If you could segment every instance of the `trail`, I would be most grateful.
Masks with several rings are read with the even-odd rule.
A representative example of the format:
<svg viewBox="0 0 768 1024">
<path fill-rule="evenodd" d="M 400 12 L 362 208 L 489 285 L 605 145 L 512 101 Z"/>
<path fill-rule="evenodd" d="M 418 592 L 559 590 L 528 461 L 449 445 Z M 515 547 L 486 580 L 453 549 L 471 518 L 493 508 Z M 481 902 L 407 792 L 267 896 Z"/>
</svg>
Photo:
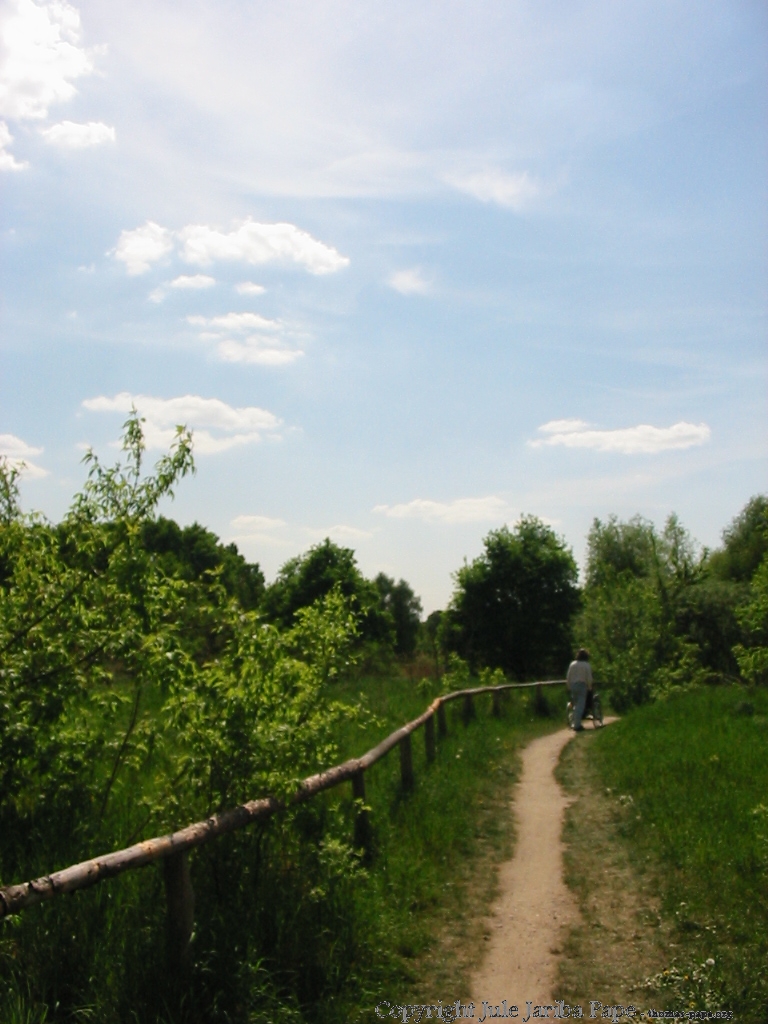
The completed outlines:
<svg viewBox="0 0 768 1024">
<path fill-rule="evenodd" d="M 565 729 L 530 742 L 523 752 L 521 777 L 513 794 L 513 811 L 516 821 L 517 837 L 514 858 L 501 866 L 499 877 L 500 894 L 493 906 L 488 924 L 491 933 L 483 962 L 472 979 L 472 997 L 482 1018 L 482 1001 L 496 1005 L 506 999 L 508 1005 L 516 1004 L 524 1016 L 526 1001 L 544 1005 L 553 1001 L 559 953 L 568 927 L 578 920 L 577 902 L 563 880 L 563 846 L 561 836 L 565 810 L 569 803 L 553 775 L 562 748 L 572 739 L 576 742 L 588 742 L 587 733 L 576 737 L 570 730 Z"/>
</svg>

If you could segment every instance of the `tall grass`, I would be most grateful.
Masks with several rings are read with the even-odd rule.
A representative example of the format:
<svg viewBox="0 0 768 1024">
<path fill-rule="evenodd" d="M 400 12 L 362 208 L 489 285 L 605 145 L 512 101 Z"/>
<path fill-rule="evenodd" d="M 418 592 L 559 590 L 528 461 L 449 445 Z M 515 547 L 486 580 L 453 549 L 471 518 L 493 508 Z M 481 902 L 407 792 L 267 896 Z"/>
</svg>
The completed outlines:
<svg viewBox="0 0 768 1024">
<path fill-rule="evenodd" d="M 639 866 L 657 870 L 665 911 L 675 921 L 678 945 L 671 953 L 668 973 L 656 980 L 668 984 L 671 1000 L 694 1002 L 699 1009 L 717 1005 L 733 1010 L 737 1021 L 765 1024 L 768 1014 L 768 691 L 735 687 L 689 690 L 635 711 L 595 738 L 589 753 L 623 817 L 622 830 L 630 840 Z"/>
<path fill-rule="evenodd" d="M 196 900 L 191 964 L 187 978 L 173 979 L 166 970 L 163 884 L 158 866 L 133 871 L 88 890 L 29 909 L 0 927 L 0 1023 L 75 1021 L 124 1022 L 238 1021 L 255 1024 L 371 1020 L 373 1006 L 383 997 L 395 1002 L 428 985 L 415 966 L 434 941 L 438 911 L 456 898 L 454 884 L 475 855 L 480 831 L 496 827 L 482 812 L 484 801 L 511 784 L 510 769 L 517 747 L 559 721 L 563 694 L 549 696 L 556 719 L 536 716 L 530 693 L 509 696 L 501 719 L 490 716 L 490 697 L 476 699 L 477 718 L 465 727 L 457 703 L 449 708 L 449 737 L 439 742 L 436 762 L 427 767 L 422 732 L 413 736 L 415 788 L 407 797 L 400 792 L 397 750 L 366 773 L 366 800 L 371 810 L 374 854 L 367 861 L 351 848 L 355 809 L 348 786 L 338 788 L 278 818 L 217 840 L 193 853 L 191 867 Z M 338 691 L 344 700 L 365 701 L 376 718 L 358 731 L 348 727 L 338 736 L 342 757 L 359 754 L 424 709 L 432 695 L 397 673 L 344 683 Z"/>
</svg>

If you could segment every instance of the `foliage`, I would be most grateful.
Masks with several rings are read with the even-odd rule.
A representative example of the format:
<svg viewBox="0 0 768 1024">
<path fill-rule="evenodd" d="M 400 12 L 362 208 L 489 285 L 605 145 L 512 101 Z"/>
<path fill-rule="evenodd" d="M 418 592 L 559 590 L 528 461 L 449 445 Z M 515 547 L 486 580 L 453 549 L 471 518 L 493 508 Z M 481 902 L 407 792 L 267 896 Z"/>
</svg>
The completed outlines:
<svg viewBox="0 0 768 1024">
<path fill-rule="evenodd" d="M 625 523 L 612 516 L 605 524 L 596 518 L 589 533 L 584 608 L 577 625 L 578 639 L 590 649 L 597 677 L 610 683 L 612 704 L 620 711 L 664 693 L 677 686 L 709 681 L 738 672 L 732 649 L 741 634 L 735 614 L 742 590 L 735 584 L 715 577 L 708 568 L 706 552 L 698 554 L 692 540 L 675 515 L 671 515 L 660 533 L 652 523 L 637 516 Z"/>
<path fill-rule="evenodd" d="M 445 648 L 458 652 L 475 669 L 485 666 L 500 669 L 520 680 L 561 674 L 571 652 L 571 620 L 578 607 L 577 572 L 572 553 L 548 526 L 535 517 L 524 515 L 512 531 L 505 526 L 488 534 L 484 541 L 484 553 L 470 564 L 465 564 L 455 575 L 455 590 L 441 626 Z"/>
<path fill-rule="evenodd" d="M 406 581 L 402 579 L 396 583 L 394 579 L 380 572 L 374 581 L 380 596 L 380 603 L 383 609 L 391 618 L 394 628 L 394 652 L 401 656 L 412 656 L 416 649 L 422 608 L 421 602 Z"/>
<path fill-rule="evenodd" d="M 256 609 L 264 593 L 264 576 L 257 564 L 248 563 L 238 551 L 235 544 L 223 545 L 215 534 L 197 523 L 182 528 L 172 520 L 161 516 L 144 522 L 142 528 L 142 540 L 147 550 L 159 559 L 167 576 L 175 576 L 183 579 L 207 582 L 220 581 L 229 597 L 235 597 L 244 609 Z"/>
<path fill-rule="evenodd" d="M 764 495 L 756 495 L 750 500 L 741 512 L 723 532 L 723 547 L 710 555 L 709 564 L 713 574 L 722 579 L 745 583 L 749 582 L 768 553 L 768 497 Z"/>
<path fill-rule="evenodd" d="M 768 670 L 768 622 L 765 561 L 768 548 L 768 498 L 756 496 L 723 532 L 723 548 L 714 552 L 697 552 L 692 539 L 673 514 L 660 533 L 652 523 L 637 516 L 625 523 L 612 516 L 606 523 L 596 519 L 589 534 L 584 608 L 577 627 L 580 641 L 590 648 L 598 677 L 612 684 L 611 700 L 618 711 L 645 702 L 678 686 L 735 679 L 740 675 L 751 682 L 765 681 Z"/>
<path fill-rule="evenodd" d="M 747 600 L 738 610 L 737 615 L 744 632 L 744 642 L 737 644 L 734 650 L 742 674 L 746 680 L 754 684 L 768 684 L 768 554 L 766 554 L 753 576 Z"/>
<path fill-rule="evenodd" d="M 306 553 L 291 559 L 283 565 L 275 581 L 267 587 L 262 605 L 265 616 L 281 628 L 291 628 L 299 609 L 308 607 L 337 587 L 342 596 L 353 604 L 359 617 L 359 634 L 361 641 L 376 642 L 392 645 L 394 635 L 394 624 L 391 616 L 382 606 L 376 586 L 364 577 L 357 566 L 354 553 L 351 549 L 340 547 L 327 538 L 323 542 L 310 548 Z"/>
</svg>

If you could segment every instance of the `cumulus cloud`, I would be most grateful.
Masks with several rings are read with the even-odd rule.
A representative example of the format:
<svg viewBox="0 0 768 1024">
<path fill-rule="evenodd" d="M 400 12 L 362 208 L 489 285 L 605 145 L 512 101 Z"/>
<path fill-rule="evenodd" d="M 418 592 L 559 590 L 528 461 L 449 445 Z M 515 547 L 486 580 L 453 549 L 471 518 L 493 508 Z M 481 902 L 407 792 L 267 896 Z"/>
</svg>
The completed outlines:
<svg viewBox="0 0 768 1024">
<path fill-rule="evenodd" d="M 304 355 L 303 350 L 275 347 L 274 339 L 254 336 L 243 341 L 228 339 L 219 342 L 216 348 L 217 353 L 220 359 L 225 362 L 253 364 L 271 366 L 278 366 L 289 365 Z"/>
<path fill-rule="evenodd" d="M 526 173 L 509 174 L 498 169 L 490 169 L 473 174 L 452 176 L 447 177 L 448 182 L 458 189 L 483 202 L 492 203 L 514 210 L 519 210 L 541 193 L 541 186 Z"/>
<path fill-rule="evenodd" d="M 117 412 L 125 415 L 135 407 L 145 421 L 143 425 L 148 449 L 166 449 L 174 438 L 176 425 L 183 424 L 194 432 L 195 451 L 202 454 L 215 454 L 239 446 L 256 443 L 265 435 L 275 436 L 282 422 L 271 412 L 255 407 L 233 407 L 220 400 L 188 395 L 167 399 L 121 392 L 113 397 L 101 396 L 86 400 L 82 404 L 85 409 L 95 412 Z"/>
<path fill-rule="evenodd" d="M 21 470 L 22 474 L 30 478 L 41 478 L 48 475 L 48 471 L 30 461 L 30 457 L 42 454 L 44 448 L 32 446 L 16 436 L 11 434 L 0 434 L 0 459 L 4 459 L 10 466 Z"/>
<path fill-rule="evenodd" d="M 285 521 L 279 518 L 274 518 L 261 515 L 240 515 L 231 520 L 231 526 L 240 532 L 245 534 L 280 528 L 286 525 Z"/>
<path fill-rule="evenodd" d="M 585 422 L 577 419 L 551 420 L 537 429 L 546 436 L 528 442 L 532 447 L 551 446 L 562 446 L 572 448 L 585 448 L 604 452 L 624 454 L 653 454 L 668 450 L 685 449 L 706 443 L 712 433 L 706 423 L 694 424 L 681 421 L 669 427 L 661 428 L 643 424 L 627 428 L 608 430 L 595 429 Z"/>
<path fill-rule="evenodd" d="M 207 275 L 199 274 L 194 275 L 181 275 L 177 277 L 170 282 L 169 287 L 176 289 L 190 289 L 195 290 L 206 289 L 214 286 L 216 282 L 214 278 Z"/>
<path fill-rule="evenodd" d="M 388 279 L 389 286 L 403 295 L 423 295 L 428 293 L 432 284 L 427 280 L 423 276 L 419 267 L 393 272 Z"/>
<path fill-rule="evenodd" d="M 114 251 L 115 258 L 125 263 L 128 274 L 132 276 L 140 275 L 149 270 L 152 263 L 156 262 L 169 253 L 173 247 L 172 236 L 168 230 L 151 221 L 147 221 L 145 225 L 136 229 L 122 231 Z"/>
<path fill-rule="evenodd" d="M 287 347 L 278 335 L 284 331 L 284 324 L 278 320 L 272 320 L 251 312 L 229 313 L 212 317 L 193 315 L 186 317 L 189 324 L 209 328 L 200 334 L 202 340 L 217 340 L 217 354 L 222 361 L 270 366 L 282 366 L 291 364 L 304 355 L 303 350 Z M 250 330 L 267 331 L 271 334 L 253 334 L 244 339 L 222 338 L 222 333 L 244 333 Z"/>
<path fill-rule="evenodd" d="M 25 169 L 29 164 L 26 162 L 20 162 L 16 160 L 12 153 L 8 152 L 7 147 L 14 141 L 6 122 L 0 121 L 0 171 L 17 171 Z"/>
<path fill-rule="evenodd" d="M 115 128 L 100 122 L 89 122 L 84 124 L 65 120 L 41 131 L 41 135 L 50 143 L 63 148 L 77 149 L 91 147 L 114 141 L 116 137 Z"/>
<path fill-rule="evenodd" d="M 427 522 L 443 522 L 453 524 L 498 520 L 508 517 L 510 511 L 505 501 L 496 495 L 479 498 L 464 498 L 445 503 L 426 499 L 415 499 L 410 502 L 393 505 L 377 505 L 373 511 L 394 519 L 417 519 Z"/>
<path fill-rule="evenodd" d="M 253 296 L 264 294 L 266 290 L 264 286 L 258 284 L 253 282 L 248 281 L 237 284 L 235 289 L 238 294 Z"/>
<path fill-rule="evenodd" d="M 324 529 L 304 527 L 304 533 L 312 539 L 319 540 L 327 538 L 341 542 L 353 542 L 369 538 L 374 534 L 370 531 L 368 531 L 344 524 L 338 524 Z"/>
<path fill-rule="evenodd" d="M 240 331 L 256 329 L 279 330 L 282 326 L 280 321 L 272 320 L 251 312 L 232 312 L 208 318 L 200 315 L 189 315 L 186 321 L 195 326 L 207 326 L 226 331 Z"/>
<path fill-rule="evenodd" d="M 333 273 L 349 265 L 349 259 L 294 225 L 286 223 L 268 224 L 257 223 L 248 218 L 230 232 L 223 232 L 205 225 L 189 225 L 174 233 L 150 221 L 140 228 L 123 231 L 114 252 L 115 258 L 125 261 L 129 274 L 139 274 L 148 270 L 150 265 L 173 249 L 175 240 L 179 245 L 179 255 L 186 262 L 206 267 L 217 260 L 238 261 L 254 265 L 296 263 L 317 276 Z M 243 294 L 259 294 L 264 290 L 259 286 L 245 281 L 238 289 Z M 128 259 L 126 255 L 134 251 L 138 252 L 138 259 Z"/>
<path fill-rule="evenodd" d="M 260 515 L 241 515 L 234 518 L 230 523 L 236 533 L 229 539 L 236 543 L 247 546 L 257 543 L 262 546 L 275 547 L 288 547 L 291 541 L 280 535 L 287 525 L 284 520 Z"/>
<path fill-rule="evenodd" d="M 207 265 L 216 260 L 238 261 L 256 265 L 271 263 L 296 263 L 303 266 L 312 274 L 321 275 L 335 272 L 349 265 L 349 259 L 341 255 L 336 249 L 321 242 L 294 225 L 287 223 L 265 224 L 255 222 L 248 218 L 232 231 L 223 232 L 205 225 L 190 225 L 179 231 L 182 258 L 188 262 L 200 265 Z"/>
<path fill-rule="evenodd" d="M 76 8 L 61 0 L 48 3 L 35 3 L 30 0 L 9 0 L 0 29 L 0 43 L 4 52 L 0 77 L 0 115 L 14 119 L 41 119 L 46 117 L 51 104 L 71 99 L 76 93 L 74 80 L 93 71 L 92 55 L 80 46 L 80 17 Z"/>
</svg>

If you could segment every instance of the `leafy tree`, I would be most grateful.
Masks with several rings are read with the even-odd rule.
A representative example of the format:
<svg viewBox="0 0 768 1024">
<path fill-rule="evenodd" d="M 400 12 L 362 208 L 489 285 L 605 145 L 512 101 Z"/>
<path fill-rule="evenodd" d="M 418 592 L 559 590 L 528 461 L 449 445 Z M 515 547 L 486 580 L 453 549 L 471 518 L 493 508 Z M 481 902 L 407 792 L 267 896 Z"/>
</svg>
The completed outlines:
<svg viewBox="0 0 768 1024">
<path fill-rule="evenodd" d="M 578 624 L 579 639 L 590 647 L 596 672 L 612 685 L 612 701 L 619 710 L 661 694 L 670 687 L 737 676 L 740 669 L 733 651 L 743 635 L 736 610 L 745 598 L 745 585 L 736 578 L 746 564 L 745 551 L 755 551 L 755 510 L 759 505 L 755 498 L 724 535 L 726 552 L 731 543 L 731 552 L 723 561 L 696 551 L 693 541 L 674 515 L 669 517 L 661 533 L 648 521 L 635 517 L 627 522 L 595 520 L 589 535 L 584 609 Z"/>
<path fill-rule="evenodd" d="M 196 523 L 182 528 L 173 520 L 162 516 L 143 523 L 142 539 L 147 550 L 160 559 L 168 575 L 175 575 L 184 579 L 206 582 L 220 581 L 229 595 L 236 597 L 243 608 L 252 609 L 257 607 L 264 593 L 265 585 L 263 573 L 257 564 L 248 563 L 234 543 L 224 546 L 213 532 Z"/>
<path fill-rule="evenodd" d="M 709 565 L 712 572 L 721 579 L 745 583 L 750 581 L 768 552 L 768 498 L 764 495 L 757 495 L 750 500 L 741 512 L 723 532 L 723 547 L 710 556 Z"/>
<path fill-rule="evenodd" d="M 394 626 L 395 636 L 394 649 L 396 654 L 409 657 L 415 653 L 420 624 L 422 608 L 421 602 L 406 581 L 402 579 L 398 583 L 383 573 L 379 573 L 374 582 L 379 592 L 381 607 L 390 616 Z"/>
<path fill-rule="evenodd" d="M 327 537 L 322 543 L 314 546 L 302 555 L 294 557 L 284 564 L 274 582 L 266 588 L 263 603 L 263 611 L 267 618 L 283 628 L 291 628 L 300 609 L 309 607 L 335 589 L 356 608 L 359 619 L 360 640 L 392 644 L 394 639 L 394 626 L 392 618 L 382 606 L 376 586 L 364 577 L 357 566 L 353 550 L 338 546 Z"/>
<path fill-rule="evenodd" d="M 739 621 L 744 631 L 744 642 L 736 645 L 734 651 L 740 669 L 745 679 L 752 684 L 768 684 L 768 553 L 763 559 L 753 576 L 748 599 L 738 610 Z"/>
<path fill-rule="evenodd" d="M 470 564 L 465 564 L 455 575 L 456 587 L 442 624 L 443 642 L 447 649 L 455 651 L 468 661 L 474 670 L 484 667 L 499 668 L 520 680 L 561 673 L 570 656 L 572 618 L 578 607 L 577 570 L 572 553 L 548 526 L 534 516 L 523 516 L 513 531 L 505 526 L 488 534 L 484 541 L 484 553 Z"/>
</svg>

